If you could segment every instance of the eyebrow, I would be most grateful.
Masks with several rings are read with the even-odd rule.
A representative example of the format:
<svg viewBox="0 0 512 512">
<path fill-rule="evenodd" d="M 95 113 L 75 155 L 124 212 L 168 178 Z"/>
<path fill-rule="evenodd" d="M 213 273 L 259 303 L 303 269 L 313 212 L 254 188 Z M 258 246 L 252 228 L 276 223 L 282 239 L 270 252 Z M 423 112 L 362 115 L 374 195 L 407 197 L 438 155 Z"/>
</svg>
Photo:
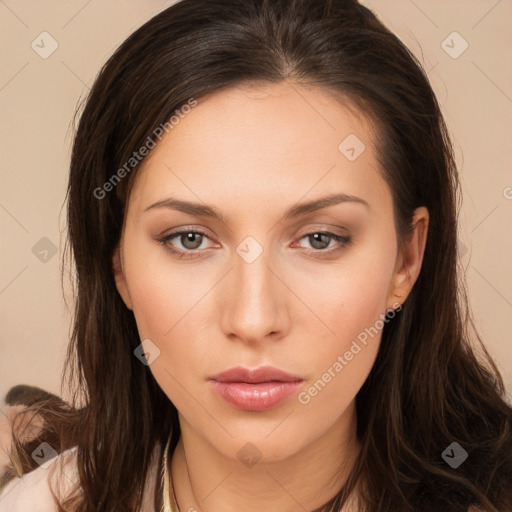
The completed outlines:
<svg viewBox="0 0 512 512">
<path fill-rule="evenodd" d="M 370 210 L 370 206 L 367 201 L 357 196 L 341 193 L 326 196 L 313 200 L 295 205 L 291 207 L 283 214 L 282 219 L 285 220 L 297 217 L 331 206 L 343 203 L 347 203 L 360 204 Z M 207 217 L 219 220 L 224 223 L 226 223 L 224 218 L 220 211 L 216 208 L 206 204 L 181 200 L 171 197 L 153 203 L 145 209 L 144 212 L 156 208 L 161 208 L 163 207 L 177 210 L 192 215 Z"/>
</svg>

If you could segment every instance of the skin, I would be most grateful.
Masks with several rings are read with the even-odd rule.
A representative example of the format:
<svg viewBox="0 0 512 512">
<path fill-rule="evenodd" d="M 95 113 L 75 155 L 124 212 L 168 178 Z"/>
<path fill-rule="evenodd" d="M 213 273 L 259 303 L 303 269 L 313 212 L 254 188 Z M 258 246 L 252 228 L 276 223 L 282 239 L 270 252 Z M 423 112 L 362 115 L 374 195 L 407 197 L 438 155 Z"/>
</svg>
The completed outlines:
<svg viewBox="0 0 512 512">
<path fill-rule="evenodd" d="M 373 126 L 363 114 L 355 116 L 341 102 L 319 89 L 286 82 L 233 88 L 205 96 L 151 152 L 137 173 L 127 207 L 121 240 L 113 258 L 116 286 L 127 307 L 134 312 L 141 340 L 150 339 L 161 351 L 149 367 L 160 386 L 178 409 L 182 435 L 171 462 L 171 473 L 180 509 L 207 512 L 262 511 L 273 512 L 313 510 L 332 497 L 342 485 L 357 456 L 355 397 L 373 366 L 381 336 L 380 330 L 306 406 L 298 401 L 298 393 L 309 389 L 348 349 L 361 332 L 377 323 L 380 315 L 404 302 L 420 272 L 428 224 L 428 211 L 422 207 L 415 211 L 413 234 L 400 252 L 397 247 L 391 192 L 380 173 L 373 146 Z M 305 378 L 298 392 L 274 408 L 262 412 L 240 411 L 215 394 L 207 377 L 237 365 L 253 368 L 267 364 Z M 362 197 L 370 206 L 346 202 L 287 220 L 281 219 L 286 208 L 336 192 Z M 149 206 L 170 196 L 215 206 L 224 215 L 222 221 L 162 207 L 143 211 Z M 349 134 L 355 134 L 367 147 L 355 161 L 349 161 L 337 148 Z M 250 264 L 236 250 L 248 235 L 254 238 L 264 251 Z M 249 468 L 236 455 L 249 442 L 256 446 L 262 458 Z M 158 239 L 181 229 L 199 229 L 208 235 L 189 240 L 179 235 L 164 245 Z M 328 237 L 315 241 L 311 234 L 327 231 L 353 238 L 348 246 Z M 169 251 L 169 246 L 191 252 L 196 249 L 197 258 L 185 259 Z M 350 504 L 343 510 L 356 510 Z"/>
</svg>

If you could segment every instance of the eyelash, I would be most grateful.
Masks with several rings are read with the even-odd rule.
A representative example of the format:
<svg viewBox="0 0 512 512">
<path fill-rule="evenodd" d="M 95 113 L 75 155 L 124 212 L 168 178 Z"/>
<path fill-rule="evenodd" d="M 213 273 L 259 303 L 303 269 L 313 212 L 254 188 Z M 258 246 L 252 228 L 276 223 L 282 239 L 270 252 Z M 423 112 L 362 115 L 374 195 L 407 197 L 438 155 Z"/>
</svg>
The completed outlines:
<svg viewBox="0 0 512 512">
<path fill-rule="evenodd" d="M 158 240 L 164 246 L 172 253 L 179 254 L 179 258 L 190 259 L 200 256 L 198 253 L 202 251 L 201 249 L 189 250 L 185 250 L 177 249 L 168 243 L 171 240 L 182 235 L 189 234 L 191 233 L 201 235 L 207 238 L 211 238 L 204 232 L 199 230 L 189 229 L 191 230 L 185 230 L 172 233 Z M 312 231 L 302 236 L 299 240 L 306 238 L 315 234 L 319 234 L 328 236 L 331 239 L 341 244 L 340 247 L 332 249 L 312 249 L 307 252 L 318 254 L 323 253 L 331 254 L 339 251 L 344 248 L 348 247 L 352 242 L 352 237 L 340 235 L 327 231 Z"/>
</svg>

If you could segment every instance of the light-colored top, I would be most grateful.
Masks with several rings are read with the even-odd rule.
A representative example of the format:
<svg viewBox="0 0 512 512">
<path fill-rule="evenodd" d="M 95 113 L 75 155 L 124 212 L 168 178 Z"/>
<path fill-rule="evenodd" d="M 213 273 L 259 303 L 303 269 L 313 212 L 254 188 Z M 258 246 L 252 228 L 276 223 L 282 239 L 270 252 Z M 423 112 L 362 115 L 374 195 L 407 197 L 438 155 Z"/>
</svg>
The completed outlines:
<svg viewBox="0 0 512 512">
<path fill-rule="evenodd" d="M 54 512 L 58 512 L 57 506 L 50 490 L 50 482 L 58 497 L 67 497 L 72 491 L 79 480 L 76 462 L 76 446 L 48 460 L 41 466 L 28 473 L 24 474 L 22 478 L 15 478 L 6 485 L 0 493 L 0 512 Z M 155 486 L 161 477 L 161 446 L 157 443 L 154 452 L 143 497 L 143 504 L 141 512 L 156 512 L 154 504 Z M 59 474 L 60 478 L 52 475 Z M 62 495 L 58 492 L 62 488 Z"/>
</svg>

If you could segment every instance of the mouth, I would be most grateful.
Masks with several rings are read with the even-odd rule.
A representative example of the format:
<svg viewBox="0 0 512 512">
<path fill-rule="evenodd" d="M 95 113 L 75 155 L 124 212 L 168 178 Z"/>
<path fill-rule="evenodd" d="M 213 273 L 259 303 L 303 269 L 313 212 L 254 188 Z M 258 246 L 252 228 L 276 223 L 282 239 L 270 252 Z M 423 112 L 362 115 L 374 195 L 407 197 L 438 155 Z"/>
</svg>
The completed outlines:
<svg viewBox="0 0 512 512">
<path fill-rule="evenodd" d="M 233 368 L 209 378 L 215 392 L 229 404 L 237 409 L 249 411 L 262 411 L 270 409 L 278 405 L 295 392 L 305 380 L 301 377 L 293 375 L 276 368 L 266 366 L 250 370 L 246 368 L 240 367 Z"/>
</svg>

